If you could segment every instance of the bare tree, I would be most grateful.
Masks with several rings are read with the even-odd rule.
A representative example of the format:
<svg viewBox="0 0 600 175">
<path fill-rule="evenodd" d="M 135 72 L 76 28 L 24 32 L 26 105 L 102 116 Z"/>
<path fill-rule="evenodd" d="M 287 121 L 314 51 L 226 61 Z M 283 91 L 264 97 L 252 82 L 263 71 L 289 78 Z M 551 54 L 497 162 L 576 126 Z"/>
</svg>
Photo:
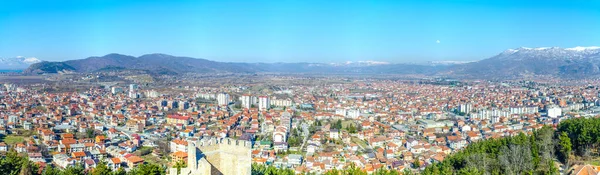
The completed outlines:
<svg viewBox="0 0 600 175">
<path fill-rule="evenodd" d="M 540 130 L 536 136 L 536 141 L 542 162 L 548 160 L 552 160 L 552 156 L 554 155 L 555 149 L 554 150 L 555 144 L 553 140 L 554 131 L 552 129 L 548 128 L 544 128 Z"/>
<path fill-rule="evenodd" d="M 533 170 L 533 163 L 531 153 L 531 151 L 529 147 L 525 145 L 517 145 L 511 144 L 507 146 L 509 147 L 504 147 L 500 149 L 500 153 L 498 157 L 501 167 L 503 167 L 506 174 L 524 174 L 528 170 Z"/>
<path fill-rule="evenodd" d="M 488 170 L 489 170 L 489 167 L 493 164 L 493 160 L 490 159 L 486 154 L 482 153 L 471 154 L 467 159 L 467 167 L 471 167 L 476 168 L 483 172 L 485 172 L 485 174 L 490 174 Z"/>
</svg>

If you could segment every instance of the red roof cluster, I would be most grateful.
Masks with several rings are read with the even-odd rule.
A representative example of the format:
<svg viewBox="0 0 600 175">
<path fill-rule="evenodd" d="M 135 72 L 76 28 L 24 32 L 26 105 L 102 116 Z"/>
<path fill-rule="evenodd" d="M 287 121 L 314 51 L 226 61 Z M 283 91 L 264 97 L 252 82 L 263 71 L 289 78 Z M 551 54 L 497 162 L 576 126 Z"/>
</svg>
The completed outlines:
<svg viewBox="0 0 600 175">
<path fill-rule="evenodd" d="M 190 118 L 190 116 L 174 115 L 168 115 L 167 117 L 169 118 L 181 120 L 189 120 Z"/>
</svg>

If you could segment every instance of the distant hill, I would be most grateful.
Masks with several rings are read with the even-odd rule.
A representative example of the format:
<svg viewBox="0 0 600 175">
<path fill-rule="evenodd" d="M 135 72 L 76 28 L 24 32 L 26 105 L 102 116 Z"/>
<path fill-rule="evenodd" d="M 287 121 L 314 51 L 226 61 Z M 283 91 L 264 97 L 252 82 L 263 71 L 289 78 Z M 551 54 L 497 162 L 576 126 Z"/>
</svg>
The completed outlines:
<svg viewBox="0 0 600 175">
<path fill-rule="evenodd" d="M 26 69 L 23 73 L 54 73 L 61 70 L 67 70 L 77 72 L 87 72 L 123 70 L 131 69 L 152 71 L 161 72 L 184 73 L 189 72 L 199 73 L 220 72 L 252 72 L 252 71 L 240 65 L 229 63 L 225 63 L 186 57 L 179 57 L 162 54 L 150 54 L 136 57 L 118 54 L 110 54 L 100 57 L 90 57 L 85 59 L 60 62 L 43 62 L 35 64 Z M 55 68 L 53 69 L 48 69 L 47 67 Z M 45 70 L 51 70 L 49 72 Z"/>
<path fill-rule="evenodd" d="M 37 63 L 33 64 L 23 71 L 23 73 L 30 74 L 54 73 L 68 72 L 72 72 L 75 71 L 75 68 L 63 62 L 39 62 L 41 63 Z"/>
<path fill-rule="evenodd" d="M 73 60 L 61 62 L 41 62 L 32 65 L 23 72 L 29 74 L 54 73 L 63 71 L 84 72 L 110 71 L 125 70 L 143 70 L 155 72 L 176 73 L 174 74 L 187 73 L 247 73 L 270 72 L 295 73 L 353 73 L 386 74 L 390 73 L 395 74 L 432 74 L 446 67 L 442 66 L 410 65 L 408 64 L 386 64 L 379 62 L 359 62 L 351 64 L 340 65 L 336 64 L 310 63 L 237 63 L 219 62 L 202 59 L 187 57 L 181 57 L 162 54 L 149 54 L 138 57 L 116 54 L 109 54 L 101 57 L 91 57 L 79 60 Z"/>
<path fill-rule="evenodd" d="M 553 47 L 537 48 L 522 48 L 510 49 L 490 58 L 472 62 L 458 62 L 454 61 L 434 62 L 427 64 L 393 64 L 385 62 L 367 61 L 336 63 L 239 63 L 219 62 L 196 58 L 174 56 L 163 54 L 149 54 L 138 57 L 116 54 L 110 54 L 100 57 L 90 57 L 85 59 L 60 62 L 42 62 L 33 64 L 23 73 L 32 74 L 68 72 L 87 72 L 133 70 L 142 70 L 160 74 L 203 73 L 257 73 L 261 72 L 292 73 L 379 74 L 409 74 L 434 75 L 452 77 L 481 78 L 516 78 L 540 75 L 573 78 L 583 78 L 593 76 L 600 76 L 600 47 L 586 47 L 564 48 Z"/>
</svg>

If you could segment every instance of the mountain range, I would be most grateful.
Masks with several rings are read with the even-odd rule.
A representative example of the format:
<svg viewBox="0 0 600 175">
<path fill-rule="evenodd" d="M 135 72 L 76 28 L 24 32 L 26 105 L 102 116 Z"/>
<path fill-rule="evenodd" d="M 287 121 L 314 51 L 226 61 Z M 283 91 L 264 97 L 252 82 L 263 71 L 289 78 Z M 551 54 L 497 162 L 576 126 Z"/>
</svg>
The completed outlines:
<svg viewBox="0 0 600 175">
<path fill-rule="evenodd" d="M 149 54 L 136 57 L 113 53 L 100 57 L 91 57 L 79 60 L 72 60 L 61 62 L 41 62 L 30 66 L 24 73 L 29 74 L 55 73 L 68 72 L 80 72 L 85 73 L 102 71 L 125 70 L 142 70 L 160 74 L 202 73 L 256 73 L 261 72 L 296 73 L 361 73 L 378 74 L 383 73 L 406 74 L 431 74 L 436 72 L 441 66 L 433 66 L 402 64 L 392 64 L 384 62 L 367 61 L 355 62 L 349 62 L 341 64 L 327 63 L 241 63 L 219 62 L 203 59 L 174 56 L 163 54 Z"/>
<path fill-rule="evenodd" d="M 533 48 L 522 47 L 515 49 L 509 49 L 497 55 L 487 59 L 455 66 L 448 70 L 451 74 L 469 76 L 492 77 L 518 77 L 540 75 L 571 78 L 576 77 L 587 77 L 600 75 L 600 47 L 579 47 L 571 48 L 545 47 Z"/>
<path fill-rule="evenodd" d="M 68 72 L 90 72 L 120 70 L 142 70 L 162 74 L 201 73 L 249 73 L 268 72 L 291 73 L 329 73 L 352 74 L 414 74 L 447 76 L 451 77 L 492 78 L 515 78 L 527 76 L 548 76 L 577 78 L 595 76 L 600 76 L 600 47 L 579 47 L 569 48 L 549 47 L 531 48 L 522 47 L 506 50 L 493 57 L 474 62 L 444 61 L 431 62 L 427 64 L 395 64 L 386 62 L 368 61 L 337 63 L 242 63 L 220 62 L 197 58 L 173 56 L 164 54 L 149 54 L 136 57 L 118 54 L 110 54 L 100 57 L 91 57 L 83 59 L 60 62 L 40 62 L 31 65 L 24 73 L 32 74 Z"/>
</svg>

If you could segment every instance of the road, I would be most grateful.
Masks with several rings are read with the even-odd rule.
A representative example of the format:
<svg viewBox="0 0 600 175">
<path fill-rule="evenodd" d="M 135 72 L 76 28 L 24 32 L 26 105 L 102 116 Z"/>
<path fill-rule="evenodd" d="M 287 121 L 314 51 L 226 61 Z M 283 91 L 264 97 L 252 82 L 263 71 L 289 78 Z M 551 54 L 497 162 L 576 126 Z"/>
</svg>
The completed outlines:
<svg viewBox="0 0 600 175">
<path fill-rule="evenodd" d="M 303 150 L 304 147 L 307 142 L 307 141 L 309 137 L 309 133 L 308 126 L 309 128 L 308 124 L 304 123 L 303 122 L 301 126 L 303 130 L 304 139 L 300 148 L 300 150 Z"/>
</svg>

